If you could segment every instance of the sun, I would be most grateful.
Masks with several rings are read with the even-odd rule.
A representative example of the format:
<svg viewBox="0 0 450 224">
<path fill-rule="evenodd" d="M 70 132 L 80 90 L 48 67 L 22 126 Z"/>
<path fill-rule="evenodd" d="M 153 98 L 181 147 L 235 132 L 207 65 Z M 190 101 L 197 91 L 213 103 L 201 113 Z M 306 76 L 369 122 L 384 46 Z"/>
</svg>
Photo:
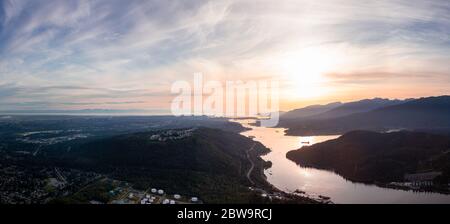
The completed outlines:
<svg viewBox="0 0 450 224">
<path fill-rule="evenodd" d="M 325 73 L 331 71 L 336 63 L 337 59 L 334 55 L 320 48 L 309 48 L 291 52 L 284 55 L 281 60 L 281 72 L 283 76 L 289 83 L 293 89 L 292 93 L 293 97 L 308 98 L 321 96 L 326 92 L 326 88 L 323 85 L 326 81 Z"/>
</svg>

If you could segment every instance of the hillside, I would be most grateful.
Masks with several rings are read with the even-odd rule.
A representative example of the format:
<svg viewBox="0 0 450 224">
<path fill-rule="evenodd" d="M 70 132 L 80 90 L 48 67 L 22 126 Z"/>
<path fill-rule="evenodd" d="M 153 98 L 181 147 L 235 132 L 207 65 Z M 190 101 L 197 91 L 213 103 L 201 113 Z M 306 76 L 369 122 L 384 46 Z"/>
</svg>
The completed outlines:
<svg viewBox="0 0 450 224">
<path fill-rule="evenodd" d="M 381 108 L 367 112 L 353 114 L 337 118 L 300 121 L 292 121 L 288 123 L 284 123 L 284 127 L 290 129 L 286 132 L 291 135 L 310 135 L 333 134 L 342 134 L 354 130 L 364 130 L 383 131 L 395 129 L 407 129 L 411 130 L 424 129 L 444 129 L 450 127 L 450 96 L 441 96 L 439 97 L 432 97 L 416 99 L 400 104 Z"/>
<path fill-rule="evenodd" d="M 199 128 L 193 130 L 188 136 L 174 140 L 169 139 L 164 141 L 152 139 L 156 132 L 131 134 L 107 138 L 83 144 L 58 157 L 58 165 L 65 167 L 71 167 L 104 173 L 116 178 L 130 182 L 143 189 L 154 187 L 164 188 L 169 192 L 176 192 L 188 195 L 198 195 L 207 203 L 226 202 L 249 203 L 250 195 L 247 188 L 250 184 L 245 174 L 251 165 L 246 155 L 247 150 L 257 145 L 251 153 L 252 160 L 256 162 L 252 178 L 257 185 L 262 186 L 267 184 L 262 175 L 256 175 L 262 172 L 264 161 L 258 156 L 269 151 L 264 146 L 240 135 L 215 129 Z"/>
<path fill-rule="evenodd" d="M 329 141 L 292 151 L 287 154 L 287 158 L 303 166 L 319 168 L 320 169 L 332 170 L 349 180 L 363 182 L 381 182 L 402 181 L 404 174 L 418 172 L 424 170 L 429 170 L 444 171 L 444 181 L 448 183 L 450 175 L 450 137 L 416 132 L 405 132 L 380 133 L 365 131 L 355 131 L 344 135 L 338 139 Z"/>
<path fill-rule="evenodd" d="M 292 119 L 306 118 L 311 116 L 320 114 L 326 112 L 342 105 L 342 103 L 338 102 L 334 102 L 336 103 L 332 103 L 324 105 L 315 105 L 309 106 L 302 108 L 289 111 L 281 115 L 281 119 L 283 120 Z"/>
<path fill-rule="evenodd" d="M 288 123 L 295 120 L 309 120 L 326 119 L 340 117 L 352 114 L 371 111 L 372 110 L 384 107 L 389 106 L 400 104 L 407 101 L 393 100 L 378 98 L 373 99 L 368 99 L 352 102 L 344 103 L 336 102 L 324 105 L 313 105 L 298 109 L 292 110 L 283 114 L 281 117 L 281 122 Z"/>
<path fill-rule="evenodd" d="M 311 117 L 310 119 L 324 119 L 340 117 L 352 114 L 366 112 L 381 108 L 400 104 L 406 101 L 397 100 L 393 100 L 378 98 L 372 99 L 367 99 L 354 102 L 349 102 L 325 112 Z"/>
</svg>

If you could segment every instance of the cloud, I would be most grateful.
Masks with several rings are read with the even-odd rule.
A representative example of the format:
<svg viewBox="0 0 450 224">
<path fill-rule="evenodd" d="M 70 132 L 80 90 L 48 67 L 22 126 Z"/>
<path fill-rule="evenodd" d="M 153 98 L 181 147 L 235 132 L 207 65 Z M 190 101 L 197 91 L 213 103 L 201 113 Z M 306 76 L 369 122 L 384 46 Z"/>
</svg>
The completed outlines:
<svg viewBox="0 0 450 224">
<path fill-rule="evenodd" d="M 306 48 L 327 49 L 339 49 L 341 57 L 347 58 L 331 72 L 342 75 L 327 75 L 331 82 L 368 82 L 372 79 L 378 80 L 381 74 L 406 74 L 426 72 L 441 83 L 449 80 L 437 74 L 448 74 L 450 69 L 446 61 L 450 61 L 450 2 L 446 0 L 427 1 L 415 0 L 385 0 L 375 1 L 341 0 L 320 1 L 306 0 L 288 0 L 275 2 L 268 0 L 221 0 L 207 1 L 201 0 L 183 1 L 99 0 L 61 1 L 39 0 L 5 0 L 0 2 L 0 79 L 14 84 L 9 87 L 0 85 L 0 98 L 12 101 L 27 102 L 31 99 L 44 102 L 64 102 L 69 99 L 82 103 L 92 99 L 107 103 L 108 99 L 120 99 L 128 97 L 128 101 L 144 101 L 160 97 L 160 101 L 166 101 L 170 85 L 174 80 L 191 79 L 194 72 L 202 72 L 209 77 L 220 80 L 246 78 L 275 77 L 280 75 L 280 58 L 287 53 L 294 55 Z M 418 76 L 410 77 L 396 75 L 394 76 L 420 80 Z"/>
<path fill-rule="evenodd" d="M 419 79 L 422 80 L 426 80 L 435 77 L 445 77 L 447 74 L 439 74 L 430 72 L 430 73 L 425 72 L 423 73 L 400 73 L 380 71 L 379 72 L 373 71 L 368 72 L 364 72 L 344 73 L 329 73 L 325 75 L 330 80 L 334 83 L 339 84 L 372 84 L 381 83 L 389 81 L 396 79 L 404 80 L 405 79 L 415 80 Z"/>
</svg>

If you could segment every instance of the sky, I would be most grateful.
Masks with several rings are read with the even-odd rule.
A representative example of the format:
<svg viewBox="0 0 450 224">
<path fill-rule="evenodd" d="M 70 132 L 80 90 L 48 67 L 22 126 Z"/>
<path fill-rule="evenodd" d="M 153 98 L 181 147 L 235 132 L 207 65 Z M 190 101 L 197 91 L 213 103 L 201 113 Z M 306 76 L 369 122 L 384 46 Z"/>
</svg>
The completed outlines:
<svg viewBox="0 0 450 224">
<path fill-rule="evenodd" d="M 281 110 L 287 110 L 310 104 L 355 100 L 374 97 L 405 98 L 450 94 L 450 0 L 330 0 L 326 1 L 304 0 L 216 0 L 212 1 L 200 0 L 177 1 L 142 0 L 0 0 L 0 110 L 83 109 L 136 109 L 157 110 L 169 108 L 173 95 L 169 92 L 173 81 L 192 80 L 194 73 L 201 73 L 209 80 L 251 80 L 274 79 L 280 80 Z"/>
</svg>

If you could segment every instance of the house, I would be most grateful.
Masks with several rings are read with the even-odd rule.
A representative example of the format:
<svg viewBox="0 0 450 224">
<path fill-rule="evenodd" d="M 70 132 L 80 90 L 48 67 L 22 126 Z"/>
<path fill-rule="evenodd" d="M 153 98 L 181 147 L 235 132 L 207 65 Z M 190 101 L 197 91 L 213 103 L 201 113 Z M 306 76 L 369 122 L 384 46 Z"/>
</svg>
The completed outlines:
<svg viewBox="0 0 450 224">
<path fill-rule="evenodd" d="M 158 135 L 152 135 L 150 138 L 150 140 L 154 141 L 159 139 L 161 137 Z"/>
<path fill-rule="evenodd" d="M 404 177 L 405 180 L 412 183 L 412 185 L 417 187 L 428 186 L 432 186 L 433 184 L 433 180 L 437 177 L 443 174 L 441 173 L 443 172 L 422 172 L 424 173 L 406 174 Z"/>
</svg>

